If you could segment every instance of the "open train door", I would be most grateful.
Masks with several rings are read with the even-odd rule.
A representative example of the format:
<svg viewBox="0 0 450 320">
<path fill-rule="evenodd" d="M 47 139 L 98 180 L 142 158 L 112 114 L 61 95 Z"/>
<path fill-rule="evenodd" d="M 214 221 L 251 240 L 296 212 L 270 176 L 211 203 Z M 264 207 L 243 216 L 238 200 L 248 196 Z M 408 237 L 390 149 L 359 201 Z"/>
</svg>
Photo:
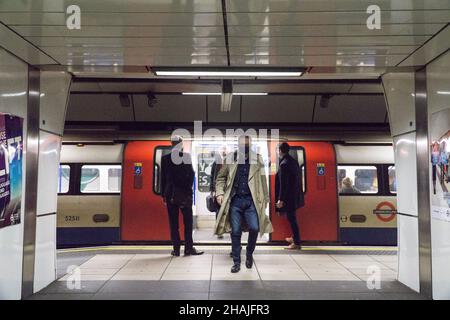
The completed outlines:
<svg viewBox="0 0 450 320">
<path fill-rule="evenodd" d="M 298 160 L 303 172 L 303 184 L 305 199 L 305 206 L 297 210 L 297 217 L 300 228 L 301 241 L 338 241 L 338 212 L 337 191 L 336 168 L 336 159 L 334 149 L 332 143 L 322 142 L 311 142 L 289 141 L 291 148 L 290 153 Z M 283 241 L 287 237 L 291 237 L 291 229 L 285 216 L 279 216 L 275 209 L 275 174 L 272 174 L 270 179 L 271 187 L 271 200 L 270 215 L 274 230 L 271 237 L 271 241 Z M 273 172 L 276 172 L 278 163 L 277 146 L 276 142 L 270 142 L 270 154 Z"/>
<path fill-rule="evenodd" d="M 122 208 L 121 231 L 121 236 L 123 241 L 165 241 L 170 240 L 170 232 L 167 211 L 166 207 L 160 195 L 160 159 L 165 152 L 169 152 L 170 141 L 134 141 L 129 143 L 125 146 L 123 165 Z M 180 222 L 180 233 L 183 234 L 183 224 Z"/>
</svg>

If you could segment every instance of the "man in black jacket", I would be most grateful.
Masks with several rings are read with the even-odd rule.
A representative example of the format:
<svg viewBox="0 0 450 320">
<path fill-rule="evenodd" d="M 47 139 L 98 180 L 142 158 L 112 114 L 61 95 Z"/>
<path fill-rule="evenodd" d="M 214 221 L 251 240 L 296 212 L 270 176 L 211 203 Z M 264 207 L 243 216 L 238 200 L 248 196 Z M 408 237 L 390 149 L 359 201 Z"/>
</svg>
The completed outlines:
<svg viewBox="0 0 450 320">
<path fill-rule="evenodd" d="M 278 148 L 280 161 L 278 171 L 276 175 L 275 184 L 276 210 L 281 214 L 285 214 L 291 226 L 293 236 L 285 239 L 291 244 L 286 249 L 301 249 L 300 242 L 300 233 L 296 215 L 296 210 L 304 205 L 304 200 L 302 184 L 302 173 L 298 162 L 289 153 L 290 147 L 288 143 L 285 142 L 280 144 Z"/>
<path fill-rule="evenodd" d="M 190 155 L 183 152 L 183 142 L 181 137 L 177 136 L 172 138 L 172 148 L 170 153 L 162 157 L 161 162 L 161 193 L 163 200 L 167 207 L 169 219 L 171 238 L 173 245 L 173 250 L 171 254 L 174 256 L 179 256 L 181 243 L 179 232 L 179 210 L 183 213 L 184 232 L 185 248 L 184 252 L 185 256 L 203 254 L 203 252 L 196 250 L 193 246 L 193 239 L 192 235 L 193 229 L 193 214 L 192 210 L 193 198 L 193 182 L 195 174 L 193 169 Z"/>
</svg>

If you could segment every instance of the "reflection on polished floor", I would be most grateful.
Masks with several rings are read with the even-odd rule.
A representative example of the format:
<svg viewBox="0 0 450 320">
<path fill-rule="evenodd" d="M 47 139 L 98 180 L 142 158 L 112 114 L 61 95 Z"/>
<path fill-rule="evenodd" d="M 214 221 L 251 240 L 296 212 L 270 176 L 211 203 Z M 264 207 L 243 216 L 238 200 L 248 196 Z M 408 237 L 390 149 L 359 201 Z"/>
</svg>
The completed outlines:
<svg viewBox="0 0 450 320">
<path fill-rule="evenodd" d="M 229 247 L 198 247 L 207 251 L 204 255 L 192 257 L 170 257 L 168 247 L 146 247 L 142 249 L 133 248 L 126 250 L 111 248 L 97 248 L 68 250 L 60 251 L 58 269 L 60 278 L 41 292 L 31 298 L 36 299 L 203 299 L 401 299 L 417 299 L 421 296 L 396 281 L 397 269 L 397 256 L 394 250 L 351 249 L 327 248 L 321 250 L 311 247 L 301 251 L 290 252 L 278 247 L 259 247 L 255 255 L 255 267 L 247 270 L 243 264 L 240 274 L 230 274 L 231 259 L 228 255 Z M 372 290 L 367 286 L 367 280 L 374 270 L 380 274 L 381 288 Z M 77 274 L 81 280 L 79 289 L 70 285 L 75 279 Z M 66 274 L 68 269 L 79 266 L 78 273 Z"/>
</svg>

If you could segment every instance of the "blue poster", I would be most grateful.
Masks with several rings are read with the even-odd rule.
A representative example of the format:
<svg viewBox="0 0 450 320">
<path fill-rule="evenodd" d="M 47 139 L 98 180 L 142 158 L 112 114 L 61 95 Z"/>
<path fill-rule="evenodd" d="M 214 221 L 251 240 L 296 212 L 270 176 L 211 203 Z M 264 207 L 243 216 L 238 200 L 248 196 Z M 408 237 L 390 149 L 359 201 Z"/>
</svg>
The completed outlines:
<svg viewBox="0 0 450 320">
<path fill-rule="evenodd" d="M 22 118 L 5 114 L 0 114 L 0 228 L 12 225 L 19 224 L 21 220 L 22 181 L 23 143 L 23 122 Z"/>
</svg>

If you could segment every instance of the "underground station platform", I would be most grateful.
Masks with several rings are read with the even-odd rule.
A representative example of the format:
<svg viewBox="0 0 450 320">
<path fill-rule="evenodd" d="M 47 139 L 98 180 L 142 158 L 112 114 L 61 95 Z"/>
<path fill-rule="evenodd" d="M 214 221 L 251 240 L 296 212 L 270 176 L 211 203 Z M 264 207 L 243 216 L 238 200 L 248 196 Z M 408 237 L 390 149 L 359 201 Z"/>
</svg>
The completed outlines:
<svg viewBox="0 0 450 320">
<path fill-rule="evenodd" d="M 230 274 L 231 259 L 229 255 L 230 246 L 197 246 L 206 253 L 200 256 L 172 257 L 168 246 L 108 246 L 104 247 L 65 249 L 58 251 L 58 279 L 43 290 L 29 298 L 33 300 L 65 300 L 69 299 L 84 300 L 262 300 L 415 300 L 424 299 L 419 294 L 397 281 L 397 249 L 388 247 L 304 247 L 301 251 L 291 252 L 278 246 L 260 246 L 254 254 L 255 263 L 252 269 L 243 268 L 239 274 Z M 369 278 L 375 275 L 379 277 L 377 284 Z"/>
</svg>

